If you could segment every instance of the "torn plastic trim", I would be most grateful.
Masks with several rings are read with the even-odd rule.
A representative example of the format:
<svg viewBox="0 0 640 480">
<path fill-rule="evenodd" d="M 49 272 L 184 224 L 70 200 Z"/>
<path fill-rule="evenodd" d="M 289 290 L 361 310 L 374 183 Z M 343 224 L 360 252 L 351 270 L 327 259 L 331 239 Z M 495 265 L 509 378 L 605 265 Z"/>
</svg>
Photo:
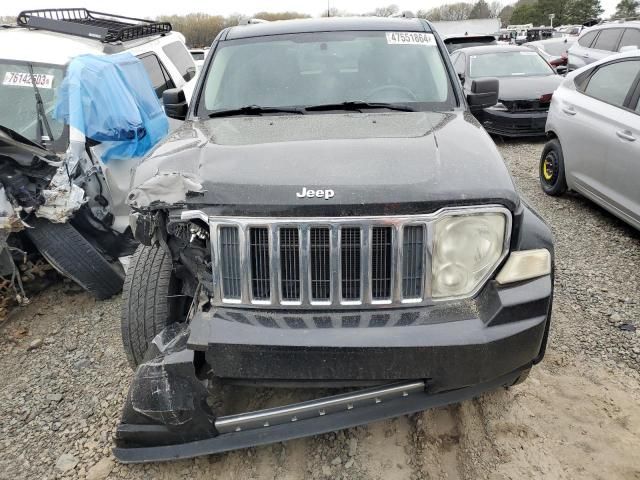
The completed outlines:
<svg viewBox="0 0 640 480">
<path fill-rule="evenodd" d="M 176 172 L 157 172 L 154 176 L 133 189 L 129 194 L 127 202 L 133 209 L 158 209 L 186 204 L 189 198 L 198 195 L 203 195 L 205 191 L 198 177 L 190 173 Z"/>
<path fill-rule="evenodd" d="M 58 169 L 56 174 L 52 179 L 48 187 L 41 192 L 45 202 L 35 212 L 35 216 L 47 219 L 54 223 L 64 223 L 68 221 L 83 204 L 85 201 L 85 191 L 80 187 L 71 181 L 66 171 L 65 164 Z"/>
<path fill-rule="evenodd" d="M 2 231 L 11 233 L 23 230 L 25 226 L 8 197 L 5 190 L 4 186 L 0 185 L 0 231 Z M 0 248 L 2 248 L 2 239 L 0 234 Z"/>
<path fill-rule="evenodd" d="M 116 446 L 113 450 L 114 456 L 122 463 L 142 463 L 183 459 L 290 440 L 349 428 L 380 420 L 414 413 L 432 408 L 439 407 L 476 397 L 485 392 L 513 384 L 523 369 L 518 370 L 484 383 L 460 389 L 436 393 L 429 393 L 428 388 L 405 395 L 397 396 L 386 401 L 372 402 L 360 408 L 346 409 L 310 418 L 257 428 L 230 432 L 202 439 L 190 438 L 189 432 L 185 431 L 178 442 L 166 443 L 170 438 L 169 432 L 161 426 L 119 424 L 116 433 Z"/>
</svg>

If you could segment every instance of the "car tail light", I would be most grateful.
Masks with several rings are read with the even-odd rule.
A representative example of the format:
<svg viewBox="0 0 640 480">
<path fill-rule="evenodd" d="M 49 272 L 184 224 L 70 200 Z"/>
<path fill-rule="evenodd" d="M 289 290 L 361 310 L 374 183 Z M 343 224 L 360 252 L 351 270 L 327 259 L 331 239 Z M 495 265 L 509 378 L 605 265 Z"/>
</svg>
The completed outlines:
<svg viewBox="0 0 640 480">
<path fill-rule="evenodd" d="M 550 94 L 545 94 L 541 96 L 539 100 L 541 104 L 542 103 L 550 103 L 552 99 L 553 93 L 548 93 Z"/>
</svg>

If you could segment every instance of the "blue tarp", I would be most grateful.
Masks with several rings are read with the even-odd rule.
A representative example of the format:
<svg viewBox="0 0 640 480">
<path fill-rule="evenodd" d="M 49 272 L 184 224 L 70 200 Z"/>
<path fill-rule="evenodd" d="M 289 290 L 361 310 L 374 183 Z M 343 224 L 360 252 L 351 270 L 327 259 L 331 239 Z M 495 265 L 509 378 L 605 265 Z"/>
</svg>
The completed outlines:
<svg viewBox="0 0 640 480">
<path fill-rule="evenodd" d="M 54 118 L 61 120 L 82 132 L 86 137 L 99 142 L 105 142 L 106 149 L 102 156 L 102 161 L 106 162 L 111 159 L 123 159 L 142 156 L 168 133 L 169 123 L 141 61 L 129 53 L 114 55 L 82 55 L 75 58 L 70 62 L 57 96 Z"/>
</svg>

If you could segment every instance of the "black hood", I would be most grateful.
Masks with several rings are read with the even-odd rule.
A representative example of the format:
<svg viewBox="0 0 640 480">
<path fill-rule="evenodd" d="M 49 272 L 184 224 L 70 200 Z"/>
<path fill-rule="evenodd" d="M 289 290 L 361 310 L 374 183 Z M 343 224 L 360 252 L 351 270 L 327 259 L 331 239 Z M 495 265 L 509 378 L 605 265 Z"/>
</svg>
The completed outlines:
<svg viewBox="0 0 640 480">
<path fill-rule="evenodd" d="M 371 215 L 428 213 L 444 206 L 496 203 L 515 209 L 519 201 L 512 180 L 492 140 L 470 114 L 459 111 L 444 113 L 357 113 L 219 118 L 198 122 L 188 121 L 156 148 L 137 169 L 132 186 L 139 186 L 163 173 L 181 172 L 202 185 L 202 194 L 186 194 L 186 207 L 203 209 L 212 214 L 224 215 L 265 216 Z M 335 191 L 333 198 L 300 198 L 295 194 L 304 188 Z M 162 189 L 167 192 L 166 177 L 154 203 L 162 201 Z M 184 182 L 176 182 L 176 192 Z"/>
<path fill-rule="evenodd" d="M 551 74 L 553 75 L 541 76 L 515 77 L 503 77 L 499 78 L 499 97 L 500 101 L 528 100 L 538 100 L 541 96 L 553 93 L 558 87 L 564 78 L 559 75 Z"/>
<path fill-rule="evenodd" d="M 45 159 L 51 162 L 56 162 L 60 160 L 56 155 L 21 135 L 10 128 L 0 125 L 0 154 L 11 158 L 19 164 L 26 167 L 31 166 L 35 159 Z"/>
</svg>

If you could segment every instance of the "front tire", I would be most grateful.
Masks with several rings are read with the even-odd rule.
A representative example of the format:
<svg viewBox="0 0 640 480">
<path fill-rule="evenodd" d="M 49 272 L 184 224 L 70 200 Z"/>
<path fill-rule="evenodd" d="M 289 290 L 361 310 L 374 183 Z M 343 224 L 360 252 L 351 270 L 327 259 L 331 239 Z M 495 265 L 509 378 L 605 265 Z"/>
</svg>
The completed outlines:
<svg viewBox="0 0 640 480">
<path fill-rule="evenodd" d="M 99 300 L 107 299 L 115 295 L 123 288 L 123 274 L 112 266 L 80 233 L 69 223 L 54 223 L 42 218 L 35 218 L 28 221 L 33 228 L 26 229 L 26 234 L 42 255 L 57 271 L 73 280 Z"/>
<path fill-rule="evenodd" d="M 170 255 L 160 246 L 148 246 L 140 245 L 131 259 L 123 287 L 123 302 L 121 322 L 121 330 L 124 349 L 131 367 L 135 369 L 142 362 L 151 340 L 159 333 L 171 324 L 184 321 L 191 299 L 182 294 L 182 282 L 176 277 Z"/>
<path fill-rule="evenodd" d="M 546 143 L 541 156 L 539 167 L 539 176 L 541 187 L 546 194 L 552 196 L 558 196 L 564 194 L 568 188 L 566 182 L 563 152 L 559 140 L 555 138 Z"/>
</svg>

